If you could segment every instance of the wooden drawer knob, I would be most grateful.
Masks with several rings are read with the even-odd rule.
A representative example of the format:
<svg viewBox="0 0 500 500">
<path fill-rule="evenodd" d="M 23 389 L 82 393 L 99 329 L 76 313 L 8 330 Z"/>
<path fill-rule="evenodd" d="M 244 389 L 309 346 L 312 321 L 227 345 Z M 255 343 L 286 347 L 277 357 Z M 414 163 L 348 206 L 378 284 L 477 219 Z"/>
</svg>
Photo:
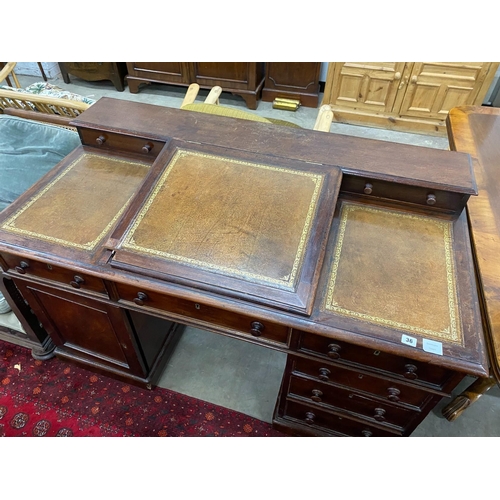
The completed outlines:
<svg viewBox="0 0 500 500">
<path fill-rule="evenodd" d="M 321 391 L 317 389 L 313 389 L 312 391 L 312 395 L 310 399 L 315 402 L 321 402 L 322 400 L 321 396 L 323 395 L 322 391 Z"/>
<path fill-rule="evenodd" d="M 320 368 L 318 378 L 323 381 L 327 381 L 329 380 L 330 370 L 326 368 Z"/>
<path fill-rule="evenodd" d="M 400 401 L 399 394 L 400 396 L 400 390 L 396 388 L 391 387 L 387 389 L 388 394 L 387 399 L 388 399 L 393 402 L 397 402 Z"/>
<path fill-rule="evenodd" d="M 147 299 L 148 301 L 148 297 L 146 293 L 142 292 L 138 292 L 136 297 L 133 300 L 135 304 L 140 305 L 142 306 Z"/>
<path fill-rule="evenodd" d="M 85 281 L 83 278 L 77 275 L 75 275 L 73 281 L 70 281 L 70 285 L 75 288 L 78 289 L 81 287 L 81 283 L 82 285 Z"/>
<path fill-rule="evenodd" d="M 342 347 L 337 344 L 333 343 L 328 345 L 328 350 L 327 355 L 332 359 L 339 359 L 340 357 L 340 352 L 341 348 Z"/>
<path fill-rule="evenodd" d="M 312 412 L 306 412 L 305 417 L 305 422 L 309 424 L 313 424 L 316 417 L 314 413 Z"/>
<path fill-rule="evenodd" d="M 368 195 L 372 194 L 373 189 L 373 185 L 370 183 L 366 183 L 363 191 L 365 195 L 366 194 Z"/>
<path fill-rule="evenodd" d="M 29 268 L 29 264 L 27 262 L 23 261 L 22 260 L 19 264 L 19 266 L 16 266 L 15 269 L 18 273 L 23 274 L 27 273 L 26 272 L 26 269 Z"/>
<path fill-rule="evenodd" d="M 436 201 L 436 196 L 433 194 L 428 194 L 426 199 L 426 203 L 429 205 L 435 205 Z"/>
<path fill-rule="evenodd" d="M 418 378 L 418 376 L 416 372 L 417 371 L 417 367 L 415 365 L 411 364 L 406 364 L 405 366 L 405 370 L 404 377 L 411 380 L 414 380 Z"/>
<path fill-rule="evenodd" d="M 102 135 L 101 135 L 96 138 L 96 143 L 99 145 L 103 145 L 106 141 L 106 137 Z"/>
<path fill-rule="evenodd" d="M 142 148 L 142 152 L 146 154 L 148 154 L 153 148 L 153 144 L 149 143 L 146 143 Z"/>
<path fill-rule="evenodd" d="M 263 324 L 257 321 L 255 321 L 251 323 L 251 327 L 250 332 L 252 336 L 258 337 L 262 335 L 264 331 L 265 328 Z"/>
<path fill-rule="evenodd" d="M 380 408 L 375 408 L 375 412 L 373 418 L 379 422 L 383 422 L 385 421 L 385 417 L 384 416 L 386 412 L 384 409 Z"/>
</svg>

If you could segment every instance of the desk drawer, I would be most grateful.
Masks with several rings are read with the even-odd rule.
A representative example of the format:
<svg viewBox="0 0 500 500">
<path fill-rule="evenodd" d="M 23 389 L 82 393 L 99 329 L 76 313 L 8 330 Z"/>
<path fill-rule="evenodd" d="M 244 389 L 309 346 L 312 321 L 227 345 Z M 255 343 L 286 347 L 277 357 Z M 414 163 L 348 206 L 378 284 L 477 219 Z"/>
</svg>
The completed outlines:
<svg viewBox="0 0 500 500">
<path fill-rule="evenodd" d="M 176 297 L 157 293 L 122 284 L 115 284 L 120 300 L 133 303 L 143 307 L 159 309 L 166 312 L 186 317 L 200 322 L 200 328 L 217 327 L 247 336 L 256 340 L 288 345 L 290 332 L 288 327 L 265 321 L 258 318 L 233 313 L 226 310 Z"/>
<path fill-rule="evenodd" d="M 99 131 L 90 129 L 80 128 L 79 131 L 82 142 L 82 144 L 107 150 L 111 149 L 140 154 L 148 157 L 155 158 L 163 148 L 165 142 L 156 141 L 145 138 L 131 136 L 108 132 Z"/>
<path fill-rule="evenodd" d="M 419 381 L 432 385 L 435 389 L 446 391 L 449 384 L 455 385 L 455 372 L 447 369 L 426 363 L 418 362 L 410 359 L 373 349 L 362 347 L 317 335 L 298 332 L 299 336 L 297 347 L 298 351 L 317 356 L 326 360 L 360 365 L 371 368 L 383 373 L 412 381 Z"/>
<path fill-rule="evenodd" d="M 285 419 L 290 418 L 294 421 L 313 428 L 318 428 L 321 430 L 332 431 L 336 434 L 357 437 L 381 437 L 400 436 L 400 432 L 382 429 L 363 423 L 316 408 L 311 407 L 292 400 L 286 400 L 284 411 L 281 418 Z"/>
<path fill-rule="evenodd" d="M 400 202 L 416 204 L 423 206 L 455 211 L 460 209 L 463 204 L 463 194 L 455 193 L 433 189 L 427 189 L 422 187 L 399 184 L 395 187 L 394 183 L 375 179 L 364 178 L 359 176 L 344 175 L 342 180 L 341 191 L 346 193 L 359 194 L 368 197 L 390 199 Z"/>
<path fill-rule="evenodd" d="M 77 289 L 95 292 L 101 294 L 108 295 L 103 281 L 96 277 L 54 265 L 40 262 L 33 260 L 2 253 L 1 255 L 9 267 L 9 273 L 17 275 L 33 276 L 43 279 L 48 280 Z"/>
<path fill-rule="evenodd" d="M 291 369 L 294 373 L 301 373 L 313 377 L 317 380 L 341 385 L 352 389 L 369 393 L 392 402 L 406 404 L 420 409 L 432 396 L 427 392 L 418 388 L 410 387 L 404 384 L 400 384 L 396 381 L 392 381 L 364 374 L 354 369 L 345 368 L 337 364 L 314 361 L 296 356 L 290 357 Z"/>
<path fill-rule="evenodd" d="M 397 426 L 403 431 L 410 422 L 420 414 L 416 411 L 375 400 L 369 397 L 346 388 L 341 388 L 301 377 L 291 376 L 289 386 L 288 395 L 307 399 L 313 404 L 329 406 L 332 409 L 339 408 L 363 417 L 370 421 Z"/>
</svg>

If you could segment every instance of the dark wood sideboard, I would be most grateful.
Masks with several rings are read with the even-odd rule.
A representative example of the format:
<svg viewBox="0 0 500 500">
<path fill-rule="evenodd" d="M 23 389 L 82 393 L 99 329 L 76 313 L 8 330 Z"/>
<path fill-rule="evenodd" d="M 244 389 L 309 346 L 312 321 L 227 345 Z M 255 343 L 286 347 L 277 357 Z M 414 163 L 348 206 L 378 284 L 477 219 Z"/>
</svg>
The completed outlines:
<svg viewBox="0 0 500 500">
<path fill-rule="evenodd" d="M 477 191 L 468 155 L 233 119 L 125 101 L 103 98 L 74 120 L 83 144 L 0 215 L 0 258 L 6 290 L 18 289 L 8 300 L 27 302 L 56 346 L 56 355 L 97 371 L 147 387 L 154 387 L 182 326 L 190 325 L 285 352 L 288 359 L 274 416 L 274 426 L 293 435 L 334 436 L 408 436 L 442 397 L 448 395 L 465 374 L 489 375 L 464 204 Z"/>
<path fill-rule="evenodd" d="M 93 81 L 110 80 L 118 91 L 124 91 L 124 80 L 127 73 L 127 69 L 124 62 L 58 62 L 63 79 L 66 84 L 70 84 L 70 74 L 87 81 Z"/>
<path fill-rule="evenodd" d="M 320 62 L 268 62 L 266 65 L 266 73 L 262 97 L 262 101 L 272 101 L 277 98 L 285 98 L 298 100 L 302 106 L 318 108 L 320 87 L 319 83 L 321 64 Z"/>
<path fill-rule="evenodd" d="M 257 102 L 260 98 L 264 81 L 265 63 L 259 62 L 127 62 L 128 74 L 127 79 L 130 92 L 137 93 L 141 84 L 158 83 L 187 86 L 193 83 L 199 84 L 201 88 L 209 89 L 215 86 L 220 86 L 226 91 L 242 97 L 250 109 L 257 109 Z"/>
</svg>

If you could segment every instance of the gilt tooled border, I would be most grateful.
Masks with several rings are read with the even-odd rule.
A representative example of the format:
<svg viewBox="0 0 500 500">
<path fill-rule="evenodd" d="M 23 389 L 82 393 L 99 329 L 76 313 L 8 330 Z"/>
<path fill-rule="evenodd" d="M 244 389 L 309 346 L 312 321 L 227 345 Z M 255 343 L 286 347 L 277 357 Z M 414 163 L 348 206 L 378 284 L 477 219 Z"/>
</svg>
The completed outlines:
<svg viewBox="0 0 500 500">
<path fill-rule="evenodd" d="M 347 203 L 343 204 L 337 240 L 334 251 L 334 258 L 325 300 L 324 308 L 344 316 L 360 319 L 368 322 L 392 327 L 414 333 L 460 344 L 463 342 L 458 310 L 458 302 L 455 275 L 455 269 L 452 246 L 453 234 L 451 222 L 440 221 L 423 216 L 402 213 L 384 209 L 378 209 Z M 437 331 L 419 327 L 346 309 L 338 305 L 333 297 L 345 233 L 349 214 L 356 210 L 360 210 L 379 213 L 383 212 L 392 216 L 410 219 L 425 220 L 430 224 L 434 224 L 442 230 L 443 237 L 447 287 L 449 318 L 449 326 L 441 331 Z"/>
<path fill-rule="evenodd" d="M 224 157 L 191 151 L 179 149 L 173 157 L 165 171 L 134 222 L 130 230 L 123 241 L 122 248 L 137 252 L 155 255 L 168 260 L 179 262 L 222 273 L 244 278 L 250 281 L 254 280 L 276 285 L 281 288 L 294 290 L 296 279 L 302 264 L 304 252 L 311 227 L 311 223 L 315 213 L 324 177 L 322 174 L 293 170 L 281 167 L 271 166 Z M 314 182 L 314 189 L 291 272 L 287 275 L 279 279 L 248 272 L 244 272 L 240 270 L 170 253 L 144 247 L 137 244 L 134 240 L 134 235 L 136 230 L 149 210 L 156 197 L 162 188 L 178 160 L 184 156 L 195 156 L 226 161 L 236 164 L 269 170 L 284 172 L 309 178 Z"/>
<path fill-rule="evenodd" d="M 87 251 L 93 250 L 107 233 L 123 213 L 134 195 L 131 196 L 98 236 L 93 240 L 83 244 L 77 243 L 59 238 L 49 236 L 20 228 L 15 225 L 16 219 L 42 197 L 58 182 L 74 168 L 82 159 L 90 157 L 103 157 L 99 155 L 90 153 L 84 153 L 70 164 L 67 168 L 52 181 L 41 191 L 17 211 L 2 225 L 2 229 L 18 234 L 43 240 L 66 247 L 75 248 Z M 106 158 L 107 160 L 126 164 L 136 165 L 142 167 L 149 167 L 149 165 L 141 163 L 111 158 Z"/>
</svg>

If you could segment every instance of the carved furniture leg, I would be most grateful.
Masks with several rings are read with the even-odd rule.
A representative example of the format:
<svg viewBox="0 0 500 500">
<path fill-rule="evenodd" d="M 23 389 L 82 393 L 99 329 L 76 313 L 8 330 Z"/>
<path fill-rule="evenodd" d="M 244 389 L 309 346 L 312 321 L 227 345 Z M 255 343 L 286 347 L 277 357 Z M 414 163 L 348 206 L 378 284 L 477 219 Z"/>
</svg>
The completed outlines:
<svg viewBox="0 0 500 500">
<path fill-rule="evenodd" d="M 449 421 L 453 421 L 460 416 L 462 412 L 476 401 L 492 387 L 496 384 L 496 380 L 492 377 L 488 378 L 479 378 L 464 391 L 459 395 L 442 410 L 442 415 Z"/>
</svg>

